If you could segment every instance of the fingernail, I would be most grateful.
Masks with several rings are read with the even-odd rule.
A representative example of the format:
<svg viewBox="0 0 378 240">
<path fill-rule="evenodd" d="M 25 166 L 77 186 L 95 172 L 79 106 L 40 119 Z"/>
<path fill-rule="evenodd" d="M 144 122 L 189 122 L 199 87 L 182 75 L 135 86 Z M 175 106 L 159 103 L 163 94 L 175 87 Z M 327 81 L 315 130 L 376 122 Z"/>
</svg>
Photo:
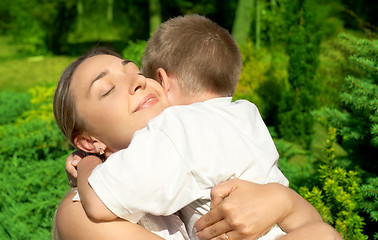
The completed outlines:
<svg viewBox="0 0 378 240">
<path fill-rule="evenodd" d="M 79 161 L 75 159 L 76 160 L 72 160 L 72 164 L 78 164 Z"/>
</svg>

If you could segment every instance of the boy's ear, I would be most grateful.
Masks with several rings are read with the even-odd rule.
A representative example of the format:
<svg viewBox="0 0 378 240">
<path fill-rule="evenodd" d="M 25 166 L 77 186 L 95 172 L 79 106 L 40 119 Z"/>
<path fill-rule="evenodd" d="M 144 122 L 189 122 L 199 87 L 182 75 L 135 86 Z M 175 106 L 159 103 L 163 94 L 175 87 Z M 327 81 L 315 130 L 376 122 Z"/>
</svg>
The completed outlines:
<svg viewBox="0 0 378 240">
<path fill-rule="evenodd" d="M 81 150 L 85 152 L 92 153 L 99 153 L 103 152 L 106 148 L 106 145 L 97 139 L 93 137 L 91 137 L 80 135 L 81 136 L 77 136 L 74 140 L 74 144 Z"/>
<path fill-rule="evenodd" d="M 165 91 L 168 92 L 172 87 L 172 77 L 169 77 L 167 72 L 162 68 L 158 68 L 157 71 L 157 79 L 160 83 Z"/>
</svg>

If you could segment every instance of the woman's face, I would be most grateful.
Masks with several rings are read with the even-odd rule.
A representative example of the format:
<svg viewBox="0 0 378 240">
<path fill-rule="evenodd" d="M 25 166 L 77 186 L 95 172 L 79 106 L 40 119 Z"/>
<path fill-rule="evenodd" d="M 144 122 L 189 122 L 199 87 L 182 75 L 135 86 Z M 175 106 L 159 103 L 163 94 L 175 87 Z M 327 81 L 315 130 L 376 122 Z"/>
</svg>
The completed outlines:
<svg viewBox="0 0 378 240">
<path fill-rule="evenodd" d="M 160 84 L 153 79 L 145 78 L 134 63 L 126 61 L 111 55 L 98 55 L 87 59 L 78 66 L 72 77 L 72 81 L 70 87 L 70 91 L 74 95 L 77 113 L 90 127 L 91 131 L 89 135 L 97 138 L 107 146 L 107 150 L 111 152 L 117 151 L 128 146 L 135 131 L 139 130 L 146 126 L 147 122 L 159 114 L 169 106 L 168 100 L 164 91 Z"/>
</svg>

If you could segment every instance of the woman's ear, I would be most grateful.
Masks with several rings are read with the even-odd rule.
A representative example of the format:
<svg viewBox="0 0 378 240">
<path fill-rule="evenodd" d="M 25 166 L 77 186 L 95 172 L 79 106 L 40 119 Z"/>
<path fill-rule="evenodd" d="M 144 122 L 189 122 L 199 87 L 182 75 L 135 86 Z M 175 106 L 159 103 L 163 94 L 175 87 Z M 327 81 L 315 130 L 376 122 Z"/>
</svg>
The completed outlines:
<svg viewBox="0 0 378 240">
<path fill-rule="evenodd" d="M 74 143 L 80 150 L 90 153 L 98 153 L 103 154 L 106 148 L 106 145 L 97 139 L 93 137 L 85 136 L 81 135 L 76 137 L 75 136 Z"/>
<path fill-rule="evenodd" d="M 158 68 L 157 71 L 157 77 L 158 82 L 162 85 L 163 89 L 167 92 L 169 92 L 170 89 L 171 91 L 172 85 L 172 81 L 173 81 L 172 77 L 169 77 L 167 72 L 162 68 Z"/>
</svg>

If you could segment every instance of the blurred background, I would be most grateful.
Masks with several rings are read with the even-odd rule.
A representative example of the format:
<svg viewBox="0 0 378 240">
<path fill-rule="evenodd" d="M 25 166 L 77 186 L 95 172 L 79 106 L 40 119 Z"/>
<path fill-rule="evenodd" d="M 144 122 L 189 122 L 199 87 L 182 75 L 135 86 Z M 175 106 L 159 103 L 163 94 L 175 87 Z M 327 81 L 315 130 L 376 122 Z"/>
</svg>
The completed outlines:
<svg viewBox="0 0 378 240">
<path fill-rule="evenodd" d="M 69 188 L 64 169 L 65 158 L 72 150 L 57 128 L 52 113 L 52 97 L 59 77 L 65 67 L 78 56 L 95 46 L 108 46 L 139 64 L 146 41 L 155 28 L 163 21 L 176 16 L 194 13 L 205 15 L 230 31 L 241 49 L 243 60 L 243 69 L 234 99 L 248 99 L 257 105 L 273 137 L 280 154 L 279 166 L 290 181 L 290 186 L 313 204 L 321 214 L 324 220 L 336 228 L 345 239 L 378 239 L 377 191 L 378 187 L 377 169 L 378 143 L 377 58 L 378 54 L 377 25 L 378 1 L 371 0 L 145 0 L 0 0 L 0 239 L 49 239 L 55 210 L 61 198 Z"/>
</svg>

